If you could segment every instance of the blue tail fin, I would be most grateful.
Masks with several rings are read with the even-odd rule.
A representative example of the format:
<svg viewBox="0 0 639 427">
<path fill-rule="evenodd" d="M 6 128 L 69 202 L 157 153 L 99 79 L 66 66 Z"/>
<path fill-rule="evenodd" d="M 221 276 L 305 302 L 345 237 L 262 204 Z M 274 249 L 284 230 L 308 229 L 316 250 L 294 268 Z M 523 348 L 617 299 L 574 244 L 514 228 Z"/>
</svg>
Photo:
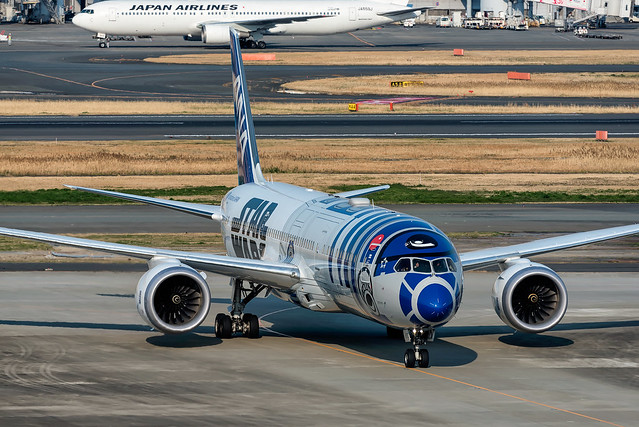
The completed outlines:
<svg viewBox="0 0 639 427">
<path fill-rule="evenodd" d="M 230 44 L 232 63 L 232 70 L 234 101 L 235 122 L 238 168 L 238 179 L 239 185 L 253 182 L 258 183 L 265 183 L 260 166 L 256 140 L 249 100 L 246 80 L 244 74 L 244 69 L 239 42 L 239 37 L 236 31 L 230 28 Z"/>
</svg>

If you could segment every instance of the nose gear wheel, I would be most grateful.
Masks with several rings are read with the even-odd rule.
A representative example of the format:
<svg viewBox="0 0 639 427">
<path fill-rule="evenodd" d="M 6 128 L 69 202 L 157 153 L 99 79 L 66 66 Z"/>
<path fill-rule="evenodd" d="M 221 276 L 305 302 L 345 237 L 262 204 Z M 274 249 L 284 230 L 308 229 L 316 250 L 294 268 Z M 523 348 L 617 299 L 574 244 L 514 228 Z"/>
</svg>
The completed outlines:
<svg viewBox="0 0 639 427">
<path fill-rule="evenodd" d="M 406 342 L 410 342 L 414 345 L 412 349 L 407 349 L 404 355 L 404 363 L 406 368 L 414 368 L 416 363 L 422 368 L 428 368 L 430 363 L 430 358 L 428 350 L 424 348 L 420 348 L 427 342 L 432 342 L 434 339 L 434 334 L 435 332 L 433 328 L 427 327 L 429 328 L 417 328 L 404 330 L 404 337 Z"/>
</svg>

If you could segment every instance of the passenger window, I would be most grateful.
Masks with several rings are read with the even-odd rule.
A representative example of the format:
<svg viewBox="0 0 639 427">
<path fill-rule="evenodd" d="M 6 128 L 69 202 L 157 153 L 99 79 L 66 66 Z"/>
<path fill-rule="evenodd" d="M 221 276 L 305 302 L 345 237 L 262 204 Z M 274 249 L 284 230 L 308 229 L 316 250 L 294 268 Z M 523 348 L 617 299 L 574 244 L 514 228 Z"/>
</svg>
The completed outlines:
<svg viewBox="0 0 639 427">
<path fill-rule="evenodd" d="M 456 272 L 457 270 L 457 269 L 452 259 L 448 258 L 446 258 L 446 260 L 448 267 L 451 272 Z"/>
<path fill-rule="evenodd" d="M 402 258 L 397 261 L 397 262 L 395 266 L 395 271 L 398 272 L 406 272 L 410 271 L 411 267 L 411 262 L 409 258 Z"/>
<path fill-rule="evenodd" d="M 427 273 L 431 273 L 431 269 L 430 262 L 426 260 L 422 259 L 416 259 L 418 258 L 414 259 L 413 260 L 413 271 L 418 272 Z"/>
<path fill-rule="evenodd" d="M 433 261 L 432 260 L 433 266 L 433 270 L 434 268 L 435 273 L 444 273 L 448 272 L 448 269 L 445 258 L 441 258 Z"/>
</svg>

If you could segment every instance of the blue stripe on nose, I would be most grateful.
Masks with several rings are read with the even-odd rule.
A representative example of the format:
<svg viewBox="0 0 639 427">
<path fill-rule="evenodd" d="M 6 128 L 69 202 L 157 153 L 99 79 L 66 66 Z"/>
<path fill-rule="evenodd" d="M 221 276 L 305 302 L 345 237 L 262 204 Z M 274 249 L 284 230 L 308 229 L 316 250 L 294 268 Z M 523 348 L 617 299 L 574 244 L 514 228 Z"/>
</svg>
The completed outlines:
<svg viewBox="0 0 639 427">
<path fill-rule="evenodd" d="M 434 282 L 422 290 L 418 297 L 417 304 L 417 308 L 421 317 L 430 322 L 435 323 L 443 321 L 450 317 L 453 311 L 454 303 L 452 296 L 448 289 L 441 285 Z"/>
</svg>

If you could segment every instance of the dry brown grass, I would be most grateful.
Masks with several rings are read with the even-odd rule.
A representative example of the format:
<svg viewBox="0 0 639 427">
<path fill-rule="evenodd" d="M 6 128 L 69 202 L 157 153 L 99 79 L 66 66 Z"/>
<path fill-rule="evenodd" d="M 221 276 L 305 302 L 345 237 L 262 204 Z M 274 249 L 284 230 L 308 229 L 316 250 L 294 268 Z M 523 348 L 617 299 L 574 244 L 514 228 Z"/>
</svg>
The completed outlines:
<svg viewBox="0 0 639 427">
<path fill-rule="evenodd" d="M 515 66 L 526 65 L 563 64 L 639 64 L 639 50 L 598 50 L 595 54 L 582 51 L 559 50 L 489 51 L 471 51 L 465 50 L 464 56 L 453 56 L 452 50 L 442 51 L 430 50 L 420 51 L 360 51 L 350 52 L 346 51 L 338 52 L 277 52 L 275 61 L 245 61 L 245 65 L 404 65 L 511 65 Z M 200 54 L 170 55 L 158 57 L 146 58 L 147 62 L 203 65 L 207 64 L 220 65 L 230 64 L 230 58 L 227 52 L 226 53 Z"/>
<path fill-rule="evenodd" d="M 14 99 L 3 101 L 3 109 L 0 109 L 0 115 L 30 116 L 47 115 L 79 116 L 86 115 L 131 115 L 216 114 L 233 114 L 233 106 L 229 103 L 208 102 L 150 101 L 110 101 L 106 100 L 84 101 L 42 101 Z M 456 104 L 418 103 L 395 104 L 394 113 L 421 114 L 470 114 L 474 113 L 493 114 L 565 113 L 596 114 L 635 113 L 639 112 L 639 106 L 581 105 L 572 104 L 540 105 L 528 104 L 520 105 L 516 104 L 498 105 Z M 252 104 L 252 110 L 255 115 L 266 114 L 351 114 L 346 103 L 290 103 L 258 102 Z M 387 105 L 360 105 L 360 114 L 375 114 L 392 113 Z"/>
<path fill-rule="evenodd" d="M 594 189 L 635 189 L 639 187 L 639 139 L 627 139 L 604 143 L 586 139 L 534 139 L 500 140 L 432 139 L 390 139 L 370 141 L 372 140 L 264 140 L 260 142 L 260 154 L 267 178 L 323 190 L 332 185 L 357 183 L 367 185 L 398 183 L 434 188 L 463 190 L 512 189 L 537 189 L 561 191 L 589 188 Z M 55 188 L 68 184 L 107 188 L 173 188 L 218 185 L 231 187 L 237 184 L 235 141 L 175 141 L 41 142 L 0 142 L 0 186 L 4 191 Z"/>
<path fill-rule="evenodd" d="M 310 93 L 345 94 L 385 94 L 419 96 L 466 96 L 529 97 L 586 97 L 591 98 L 606 97 L 635 98 L 639 97 L 639 74 L 607 73 L 547 73 L 533 74 L 531 80 L 508 80 L 505 73 L 491 73 L 487 74 L 431 74 L 363 76 L 356 79 L 344 77 L 297 81 L 283 84 L 284 89 Z M 390 81 L 424 81 L 424 86 L 417 86 L 390 88 Z"/>
</svg>

